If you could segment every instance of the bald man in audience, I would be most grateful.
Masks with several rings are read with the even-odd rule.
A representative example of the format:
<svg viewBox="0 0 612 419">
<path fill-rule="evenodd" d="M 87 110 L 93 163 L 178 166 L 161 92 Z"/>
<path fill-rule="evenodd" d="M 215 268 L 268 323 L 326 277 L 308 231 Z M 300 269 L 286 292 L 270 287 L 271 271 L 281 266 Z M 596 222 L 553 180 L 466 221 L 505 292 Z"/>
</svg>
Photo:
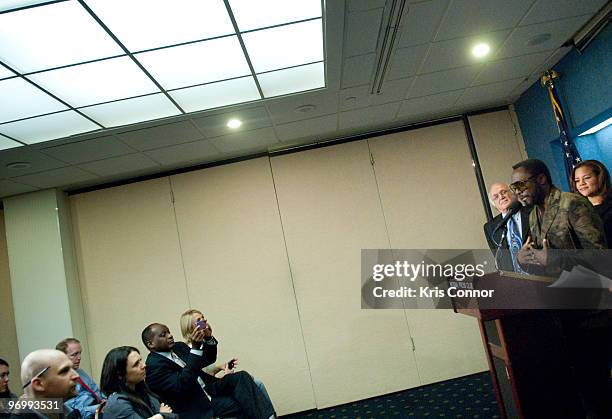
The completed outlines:
<svg viewBox="0 0 612 419">
<path fill-rule="evenodd" d="M 484 231 L 489 246 L 491 250 L 497 257 L 498 266 L 501 270 L 521 272 L 516 256 L 518 252 L 526 240 L 529 233 L 529 217 L 530 207 L 522 207 L 519 212 L 513 215 L 508 221 L 505 227 L 502 227 L 493 232 L 507 214 L 513 204 L 517 205 L 517 198 L 510 189 L 507 183 L 497 182 L 492 184 L 489 190 L 489 200 L 500 213 L 491 220 L 484 224 Z M 514 248 L 514 253 L 509 250 Z"/>
<path fill-rule="evenodd" d="M 63 408 L 61 414 L 53 410 L 55 406 L 51 405 L 52 409 L 48 410 L 49 404 L 35 406 L 24 409 L 15 408 L 11 413 L 11 419 L 38 419 L 55 418 L 76 419 L 80 418 L 80 414 L 63 405 L 62 401 L 76 396 L 76 381 L 79 377 L 66 354 L 54 349 L 41 349 L 28 354 L 23 361 L 21 368 L 21 379 L 23 384 L 24 394 L 21 400 L 47 402 L 57 399 L 59 408 Z"/>
</svg>

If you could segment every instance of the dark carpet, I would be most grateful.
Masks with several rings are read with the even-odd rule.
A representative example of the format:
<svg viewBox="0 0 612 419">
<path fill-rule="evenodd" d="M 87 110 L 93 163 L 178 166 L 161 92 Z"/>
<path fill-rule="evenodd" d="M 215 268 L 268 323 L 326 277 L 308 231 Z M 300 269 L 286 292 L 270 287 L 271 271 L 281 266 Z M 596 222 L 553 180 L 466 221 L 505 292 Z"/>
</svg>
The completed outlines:
<svg viewBox="0 0 612 419">
<path fill-rule="evenodd" d="M 406 418 L 413 419 L 428 418 L 470 418 L 491 419 L 500 417 L 489 372 L 469 376 L 373 398 L 320 410 L 313 410 L 285 416 L 282 418 L 292 419 L 303 418 L 316 419 L 320 418 L 329 419 L 361 419 Z"/>
</svg>

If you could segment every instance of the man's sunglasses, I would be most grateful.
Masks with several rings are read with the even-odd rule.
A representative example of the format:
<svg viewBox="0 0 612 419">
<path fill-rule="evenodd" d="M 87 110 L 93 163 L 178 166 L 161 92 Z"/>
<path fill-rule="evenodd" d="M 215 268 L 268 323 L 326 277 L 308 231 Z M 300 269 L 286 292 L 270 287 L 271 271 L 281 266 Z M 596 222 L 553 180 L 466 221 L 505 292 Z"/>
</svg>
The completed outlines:
<svg viewBox="0 0 612 419">
<path fill-rule="evenodd" d="M 528 186 L 528 182 L 534 179 L 537 175 L 534 175 L 523 181 L 518 181 L 514 182 L 509 185 L 510 190 L 515 193 L 519 193 L 525 190 Z"/>
</svg>

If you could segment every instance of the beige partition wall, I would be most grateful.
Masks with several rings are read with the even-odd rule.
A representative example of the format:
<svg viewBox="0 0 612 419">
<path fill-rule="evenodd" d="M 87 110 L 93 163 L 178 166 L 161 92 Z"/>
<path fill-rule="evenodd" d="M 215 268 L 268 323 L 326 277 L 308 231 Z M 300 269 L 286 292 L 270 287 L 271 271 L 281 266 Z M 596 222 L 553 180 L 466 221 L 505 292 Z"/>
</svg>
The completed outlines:
<svg viewBox="0 0 612 419">
<path fill-rule="evenodd" d="M 237 355 L 241 367 L 264 381 L 279 415 L 315 408 L 314 398 L 282 231 L 268 157 L 172 176 L 176 212 L 188 289 L 188 296 L 191 307 L 202 310 L 209 319 L 219 341 L 219 359 L 226 360 Z"/>
<path fill-rule="evenodd" d="M 12 297 L 9 265 L 4 217 L 4 212 L 0 210 L 0 337 L 0 358 L 4 359 L 10 366 L 10 376 L 9 387 L 13 393 L 21 395 L 20 364 L 21 362 L 19 354 Z"/>
<path fill-rule="evenodd" d="M 512 172 L 512 165 L 526 158 L 525 146 L 517 126 L 513 124 L 509 110 L 503 110 L 469 117 L 470 124 L 479 158 L 480 165 L 487 190 L 493 182 L 509 183 Z M 496 213 L 495 207 L 491 208 Z"/>
<path fill-rule="evenodd" d="M 387 393 L 419 385 L 409 332 L 403 312 L 399 310 L 361 310 L 360 305 L 360 250 L 366 248 L 388 248 L 389 245 L 374 176 L 370 163 L 367 142 L 361 141 L 272 158 L 272 166 L 288 252 L 317 403 L 320 408 Z"/>
<path fill-rule="evenodd" d="M 116 346 L 129 345 L 145 350 L 140 340 L 140 333 L 148 323 L 161 322 L 168 324 L 176 334 L 180 334 L 176 326 L 178 318 L 187 305 L 187 294 L 168 177 L 72 196 L 71 200 L 77 257 L 93 377 L 99 380 L 102 362 L 108 350 Z"/>
<path fill-rule="evenodd" d="M 375 164 L 375 169 L 392 249 L 453 249 L 486 248 L 486 242 L 481 231 L 484 214 L 462 123 L 456 122 L 378 137 L 368 140 Z M 458 315 L 449 310 L 406 310 L 411 332 L 415 342 L 415 353 L 421 379 L 424 384 L 486 370 L 487 366 L 477 324 L 474 319 Z"/>
</svg>

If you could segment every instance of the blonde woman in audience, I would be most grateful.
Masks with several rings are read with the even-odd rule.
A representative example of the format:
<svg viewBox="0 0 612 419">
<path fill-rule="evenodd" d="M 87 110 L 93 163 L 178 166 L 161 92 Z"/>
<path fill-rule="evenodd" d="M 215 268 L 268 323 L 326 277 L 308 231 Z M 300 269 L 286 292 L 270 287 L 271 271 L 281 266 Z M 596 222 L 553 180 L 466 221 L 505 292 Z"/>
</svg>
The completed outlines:
<svg viewBox="0 0 612 419">
<path fill-rule="evenodd" d="M 200 325 L 200 328 L 210 327 L 206 318 L 200 310 L 190 309 L 181 314 L 180 323 L 181 333 L 186 344 L 190 347 L 192 346 L 191 336 L 197 325 Z M 233 373 L 235 368 L 238 364 L 238 359 L 234 357 L 227 362 L 220 364 L 212 364 L 203 369 L 208 374 L 215 376 L 223 371 L 223 375 Z M 259 388 L 267 400 L 271 403 L 271 399 L 263 382 L 257 378 L 253 377 L 254 382 Z"/>
</svg>

